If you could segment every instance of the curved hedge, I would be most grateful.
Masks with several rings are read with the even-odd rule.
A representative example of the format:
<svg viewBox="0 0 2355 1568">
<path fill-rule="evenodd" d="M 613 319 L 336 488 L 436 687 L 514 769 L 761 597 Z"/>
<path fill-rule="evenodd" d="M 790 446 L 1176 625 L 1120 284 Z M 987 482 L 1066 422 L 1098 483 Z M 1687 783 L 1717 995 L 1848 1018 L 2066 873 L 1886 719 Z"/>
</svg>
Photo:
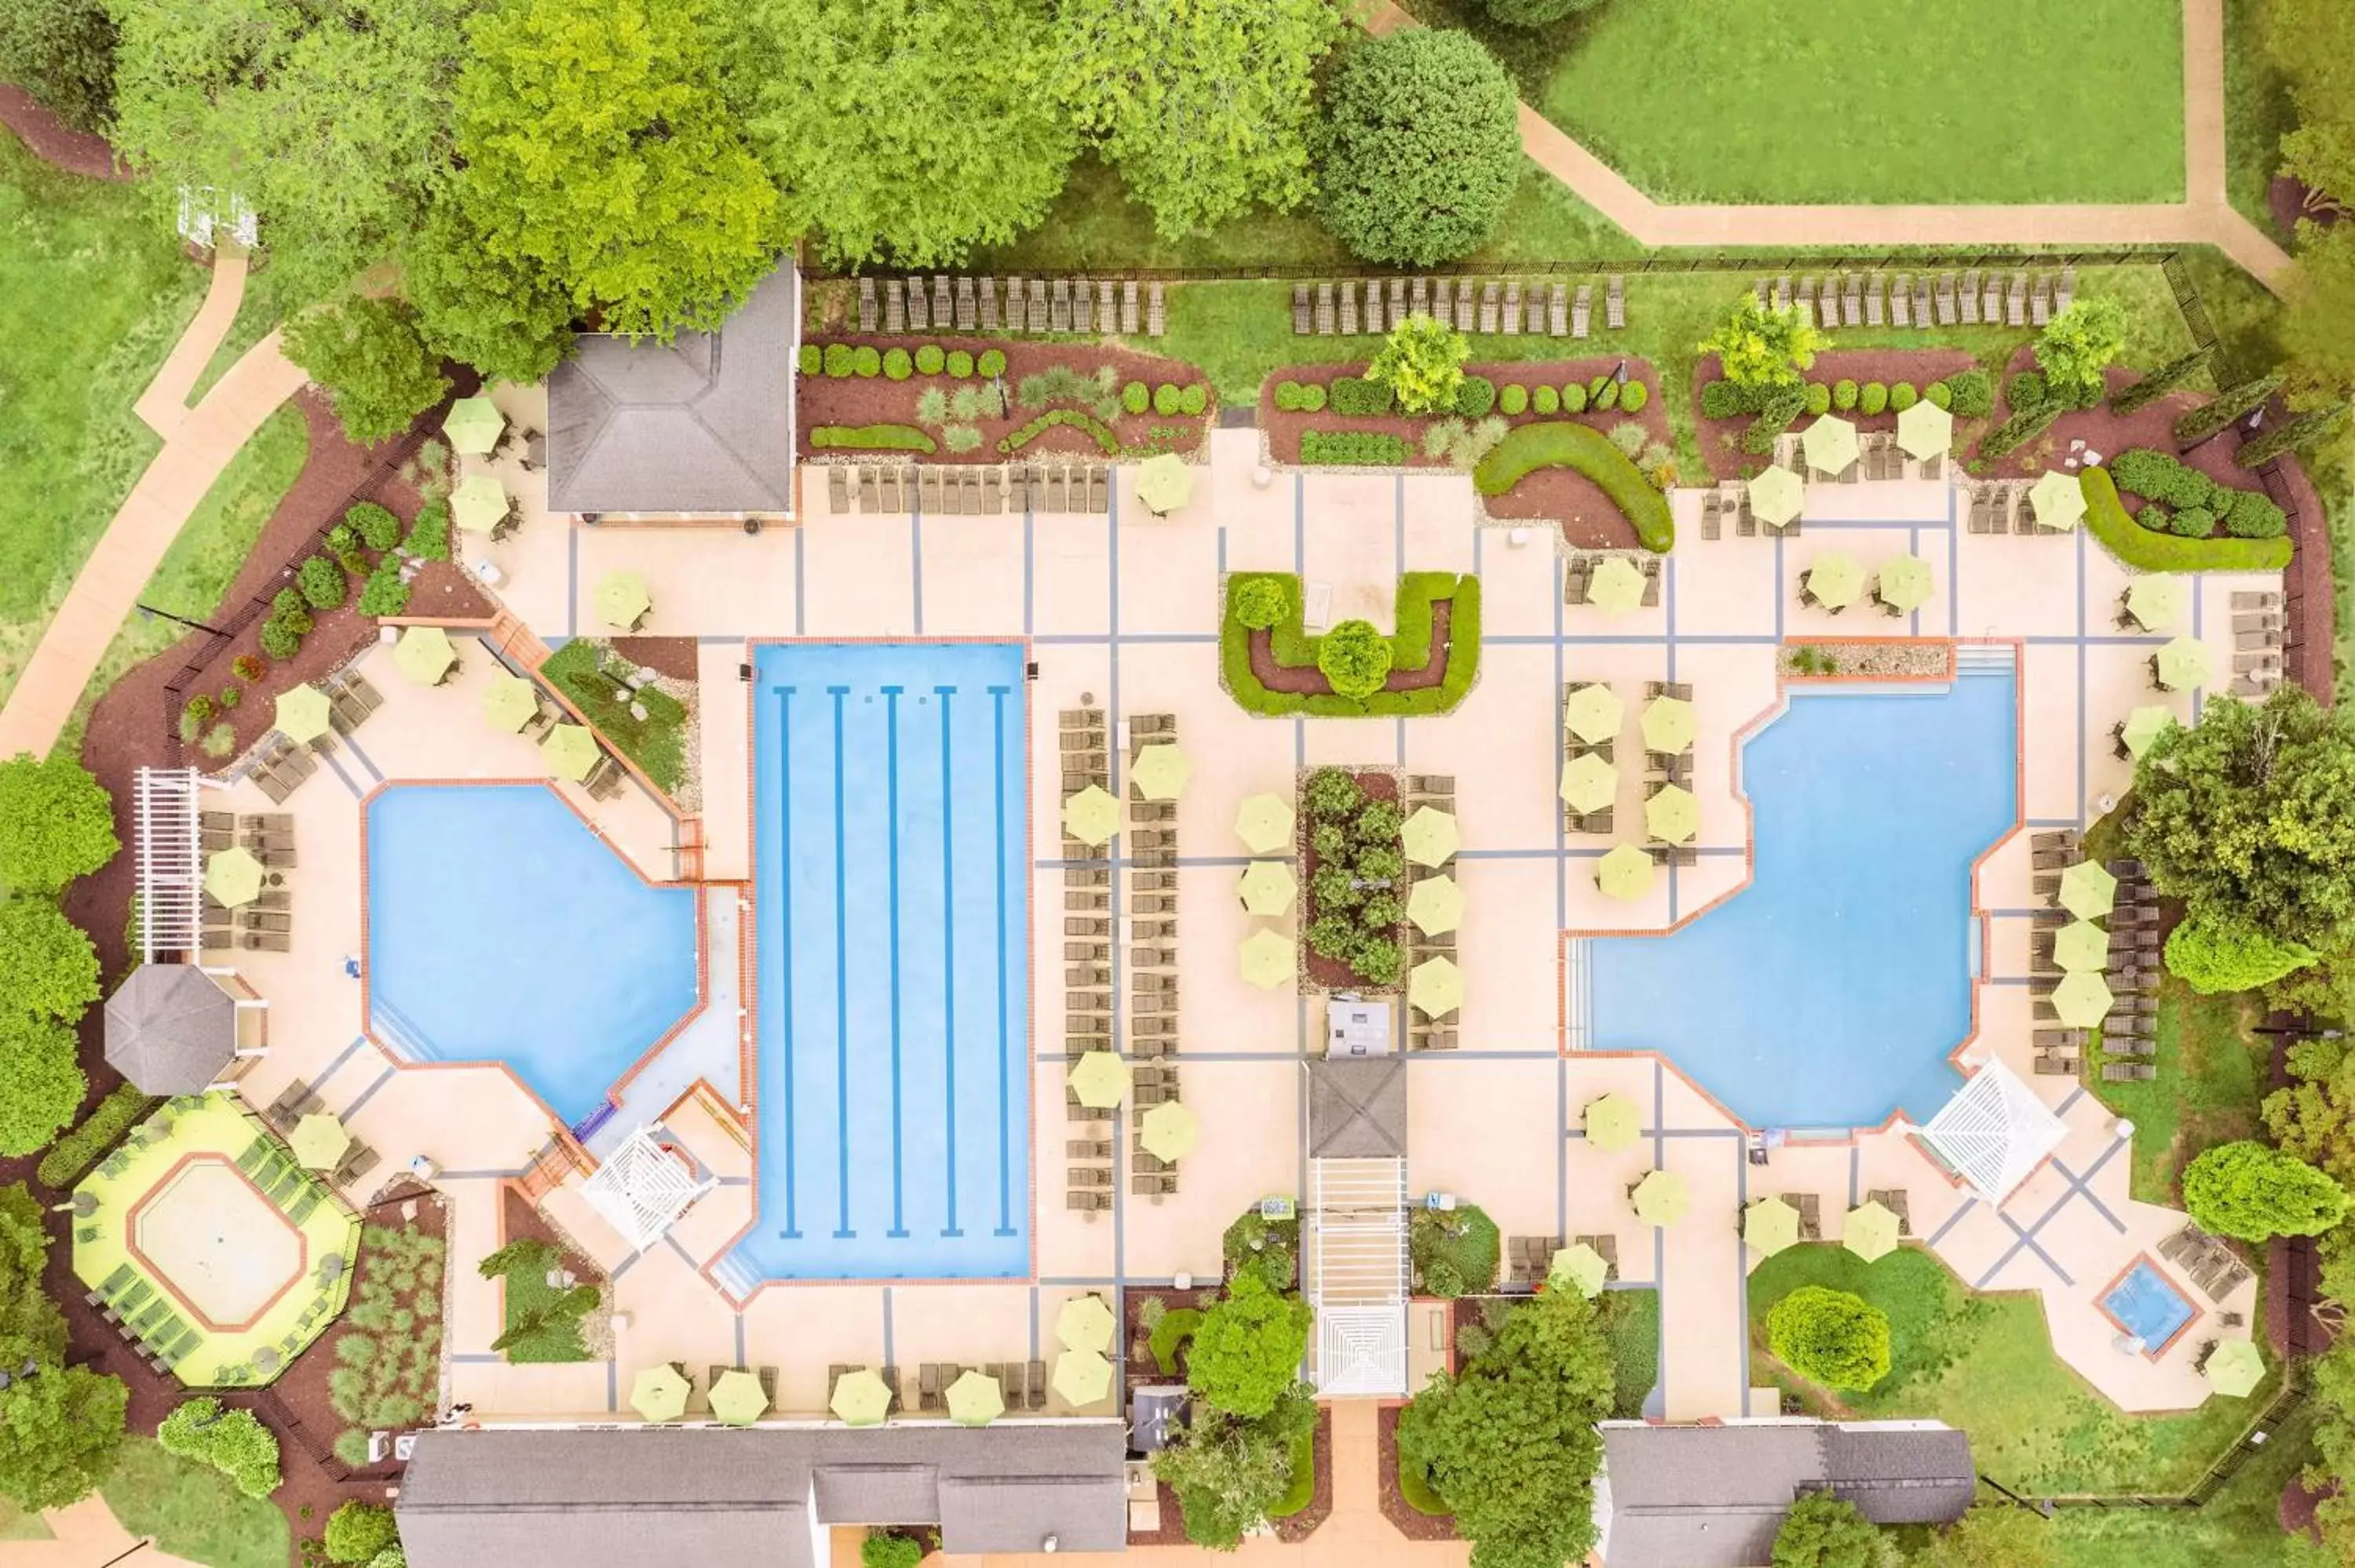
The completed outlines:
<svg viewBox="0 0 2355 1568">
<path fill-rule="evenodd" d="M 1072 409 L 1052 409 L 1038 417 L 999 440 L 996 449 L 1002 454 L 1012 454 L 1043 435 L 1048 429 L 1060 426 L 1067 426 L 1080 429 L 1089 435 L 1107 455 L 1119 455 L 1123 448 L 1116 433 L 1101 420 L 1084 411 Z"/>
<path fill-rule="evenodd" d="M 1450 712 L 1460 705 L 1477 675 L 1480 646 L 1479 581 L 1471 574 L 1413 571 L 1401 576 L 1396 596 L 1391 668 L 1395 671 L 1423 671 L 1433 655 L 1433 602 L 1443 599 L 1452 602 L 1446 666 L 1440 684 L 1401 692 L 1378 691 L 1360 700 L 1334 694 L 1274 692 L 1263 686 L 1251 667 L 1251 627 L 1241 611 L 1248 601 L 1255 613 L 1264 609 L 1264 594 L 1252 584 L 1272 584 L 1283 594 L 1283 609 L 1268 630 L 1274 662 L 1287 668 L 1316 668 L 1322 637 L 1308 634 L 1302 624 L 1302 581 L 1294 574 L 1234 572 L 1228 576 L 1220 633 L 1221 673 L 1229 693 L 1247 711 L 1263 716 L 1410 716 Z"/>
<path fill-rule="evenodd" d="M 809 432 L 813 450 L 859 449 L 913 451 L 930 454 L 937 450 L 934 439 L 913 426 L 886 423 L 858 427 L 826 425 L 814 426 Z"/>
<path fill-rule="evenodd" d="M 2085 527 L 2125 566 L 2145 571 L 2277 571 L 2288 567 L 2294 551 L 2288 537 L 2254 538 L 2225 537 L 2190 538 L 2158 533 L 2141 525 L 2124 509 L 2113 477 L 2102 467 L 2091 467 L 2081 471 L 2080 484 L 2086 502 Z"/>
<path fill-rule="evenodd" d="M 1602 433 L 1585 425 L 1557 421 L 1520 426 L 1508 433 L 1473 470 L 1473 483 L 1481 495 L 1504 494 L 1529 473 L 1544 468 L 1568 466 L 1595 482 L 1629 520 L 1643 547 L 1664 554 L 1674 546 L 1674 524 L 1668 499 L 1646 480 L 1640 470 Z"/>
</svg>

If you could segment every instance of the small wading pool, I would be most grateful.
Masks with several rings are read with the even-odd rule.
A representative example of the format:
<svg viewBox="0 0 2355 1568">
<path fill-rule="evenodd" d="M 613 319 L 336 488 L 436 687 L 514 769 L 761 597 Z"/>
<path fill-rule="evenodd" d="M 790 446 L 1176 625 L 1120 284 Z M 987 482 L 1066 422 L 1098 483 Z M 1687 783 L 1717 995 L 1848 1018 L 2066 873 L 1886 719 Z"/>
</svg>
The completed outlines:
<svg viewBox="0 0 2355 1568">
<path fill-rule="evenodd" d="M 2101 1298 L 2102 1308 L 2126 1331 L 2142 1341 L 2146 1355 L 2158 1356 L 2190 1323 L 2197 1311 L 2190 1301 L 2146 1256 L 2129 1266 Z"/>
</svg>

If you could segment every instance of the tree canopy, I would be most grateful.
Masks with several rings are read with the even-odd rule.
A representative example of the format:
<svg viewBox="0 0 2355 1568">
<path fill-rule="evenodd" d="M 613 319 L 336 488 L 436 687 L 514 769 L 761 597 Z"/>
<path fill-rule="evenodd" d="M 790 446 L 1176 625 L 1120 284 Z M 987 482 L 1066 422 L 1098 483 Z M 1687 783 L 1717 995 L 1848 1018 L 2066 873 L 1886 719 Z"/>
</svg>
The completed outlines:
<svg viewBox="0 0 2355 1568">
<path fill-rule="evenodd" d="M 2051 318 L 2036 340 L 2033 352 L 2051 397 L 2073 407 L 2087 408 L 2098 401 L 2105 391 L 2105 371 L 2123 352 L 2128 323 L 2124 303 L 2105 294 L 2080 299 Z"/>
<path fill-rule="evenodd" d="M 77 1059 L 77 1035 L 70 1024 L 26 1012 L 0 1012 L 0 1156 L 21 1156 L 38 1151 L 71 1121 L 88 1086 Z"/>
<path fill-rule="evenodd" d="M 0 1395 L 0 1494 L 29 1511 L 63 1507 L 84 1497 L 110 1474 L 123 1435 L 128 1393 L 121 1379 L 94 1373 L 86 1368 L 43 1364 L 34 1375 L 16 1378 Z"/>
<path fill-rule="evenodd" d="M 0 900 L 0 1014 L 19 1013 L 72 1022 L 99 996 L 99 968 L 95 950 L 87 935 L 71 924 L 55 906 L 43 898 L 17 897 Z"/>
<path fill-rule="evenodd" d="M 2168 969 L 2203 995 L 2255 990 L 2316 961 L 2315 950 L 2296 943 L 2281 941 L 2245 925 L 2211 916 L 2187 917 L 2168 936 L 2164 955 Z"/>
<path fill-rule="evenodd" d="M 527 383 L 545 377 L 570 349 L 575 312 L 567 291 L 527 259 L 489 255 L 480 227 L 465 210 L 447 204 L 436 207 L 410 249 L 404 281 L 407 295 L 419 312 L 421 331 L 432 350 L 476 368 L 486 378 Z"/>
<path fill-rule="evenodd" d="M 2281 143 L 2285 171 L 2314 189 L 2307 206 L 2355 203 L 2355 13 L 2339 0 L 2267 0 L 2264 32 L 2275 64 L 2287 79 L 2300 123 Z"/>
<path fill-rule="evenodd" d="M 1522 175 L 1516 90 L 1497 58 L 1468 35 L 1458 31 L 1418 28 L 1354 43 L 1327 79 L 1324 122 L 1318 139 L 1319 198 L 1327 224 L 1353 254 L 1371 261 L 1426 265 L 1466 255 L 1487 240 Z"/>
<path fill-rule="evenodd" d="M 102 0 L 11 0 L 0 8 L 0 79 L 22 85 L 68 125 L 84 131 L 99 131 L 112 111 L 116 29 Z"/>
<path fill-rule="evenodd" d="M 437 404 L 451 387 L 419 334 L 416 311 L 403 301 L 349 295 L 292 320 L 284 330 L 286 356 L 330 391 L 335 409 L 348 439 L 365 446 L 400 433 L 422 412 Z"/>
<path fill-rule="evenodd" d="M 2276 327 L 2277 341 L 2301 387 L 2338 391 L 2355 387 L 2355 226 L 2342 221 L 2327 227 L 2309 222 L 2300 224 L 2296 265 L 2290 276 L 2286 306 Z"/>
<path fill-rule="evenodd" d="M 1155 1458 L 1155 1476 L 1170 1486 L 1178 1499 L 1187 1538 L 1199 1545 L 1222 1552 L 1239 1546 L 1244 1534 L 1261 1525 L 1294 1480 L 1294 1444 L 1314 1428 L 1316 1408 L 1305 1385 L 1295 1385 L 1280 1397 L 1266 1418 L 1244 1421 L 1207 1410 Z"/>
<path fill-rule="evenodd" d="M 1772 1568 L 1877 1568 L 1894 1561 L 1894 1551 L 1882 1535 L 1852 1504 L 1827 1493 L 1813 1493 L 1801 1498 L 1792 1506 L 1777 1533 L 1771 1554 Z"/>
<path fill-rule="evenodd" d="M 2250 1139 L 2212 1146 L 2195 1157 L 2183 1171 L 2182 1187 L 2186 1209 L 2206 1230 L 2253 1242 L 2264 1242 L 2277 1235 L 2316 1235 L 2335 1227 L 2346 1216 L 2350 1194 L 2330 1175 L 2293 1154 Z"/>
<path fill-rule="evenodd" d="M 1768 1313 L 1768 1340 L 1774 1354 L 1802 1375 L 1838 1390 L 1860 1392 L 1871 1389 L 1889 1373 L 1891 1355 L 1890 1326 L 1886 1314 L 1857 1295 L 1819 1286 L 1802 1286 L 1777 1301 Z"/>
<path fill-rule="evenodd" d="M 76 878 L 101 869 L 119 851 L 109 797 L 102 785 L 63 747 L 43 761 L 24 754 L 0 764 L 0 891 L 52 895 Z"/>
<path fill-rule="evenodd" d="M 1760 301 L 1753 291 L 1740 294 L 1725 321 L 1714 334 L 1697 345 L 1698 352 L 1720 355 L 1722 378 L 1737 387 L 1760 387 L 1799 385 L 1817 351 L 1828 345 L 1829 337 L 1817 329 L 1794 305 L 1775 309 Z"/>
<path fill-rule="evenodd" d="M 1273 1290 L 1256 1274 L 1245 1273 L 1233 1279 L 1227 1296 L 1206 1312 L 1188 1355 L 1189 1384 L 1196 1394 L 1220 1410 L 1248 1420 L 1267 1415 L 1295 1382 L 1313 1313 L 1305 1302 Z"/>
<path fill-rule="evenodd" d="M 1469 344 L 1462 333 L 1427 314 L 1414 314 L 1392 327 L 1368 368 L 1365 378 L 1391 387 L 1401 413 L 1418 415 L 1452 409 L 1465 377 L 1462 367 L 1469 354 Z"/>
<path fill-rule="evenodd" d="M 2291 1083 L 2266 1095 L 2262 1106 L 2267 1130 L 2285 1152 L 2324 1170 L 2344 1184 L 2355 1181 L 2355 1052 L 2343 1038 L 2325 1038 L 2297 1043 L 2287 1051 Z"/>
<path fill-rule="evenodd" d="M 1960 1520 L 1935 1531 L 1911 1561 L 1914 1568 L 2051 1568 L 2053 1527 L 2042 1515 L 2030 1509 L 2002 1505 L 1980 1505 L 1972 1507 Z"/>
</svg>

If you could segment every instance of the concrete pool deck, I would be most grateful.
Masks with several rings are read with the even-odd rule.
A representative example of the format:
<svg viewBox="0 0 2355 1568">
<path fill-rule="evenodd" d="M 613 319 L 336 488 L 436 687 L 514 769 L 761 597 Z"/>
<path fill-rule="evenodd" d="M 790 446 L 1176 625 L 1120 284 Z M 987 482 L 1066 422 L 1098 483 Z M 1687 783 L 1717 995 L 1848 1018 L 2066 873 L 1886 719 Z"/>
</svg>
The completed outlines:
<svg viewBox="0 0 2355 1568">
<path fill-rule="evenodd" d="M 1456 951 L 1468 990 L 1455 1053 L 1412 1054 L 1408 1192 L 1446 1191 L 1485 1207 L 1507 1234 L 1613 1234 L 1625 1281 L 1662 1290 L 1662 1413 L 1674 1419 L 1751 1414 L 1744 1254 L 1729 1216 L 1764 1192 L 1817 1192 L 1828 1237 L 1868 1188 L 1903 1188 L 1916 1234 L 1974 1288 L 2038 1292 L 2062 1358 L 2126 1410 L 2182 1409 L 2207 1395 L 2191 1359 L 2228 1310 L 2253 1317 L 2254 1285 L 2212 1308 L 2169 1272 L 2204 1313 L 2158 1360 L 2119 1355 L 2093 1298 L 2121 1266 L 2182 1223 L 2176 1212 L 2129 1201 L 2127 1146 L 2083 1085 L 2032 1075 L 2027 975 L 2030 828 L 2084 823 L 2127 782 L 2108 726 L 2145 702 L 2193 717 L 2202 695 L 2151 693 L 2144 662 L 2159 641 L 2112 625 L 2127 575 L 2089 536 L 1967 535 L 1943 485 L 1817 486 L 1802 538 L 1699 539 L 1697 493 L 1674 497 L 1685 536 L 1667 564 L 1661 606 L 1615 620 L 1562 602 L 1561 563 L 1545 530 L 1477 525 L 1470 485 L 1454 474 L 1283 473 L 1255 484 L 1256 432 L 1219 431 L 1189 505 L 1167 520 L 1144 515 L 1117 475 L 1114 516 L 828 516 L 822 479 L 805 487 L 815 512 L 796 528 L 575 527 L 544 515 L 544 476 L 507 472 L 526 521 L 496 546 L 503 603 L 548 641 L 595 629 L 588 594 L 611 567 L 643 571 L 655 603 L 648 631 L 698 640 L 701 874 L 726 885 L 750 878 L 742 664 L 748 639 L 991 635 L 1032 642 L 1030 814 L 1050 823 L 1059 809 L 1054 709 L 1175 713 L 1196 773 L 1178 807 L 1185 1097 L 1205 1114 L 1178 1194 L 1154 1202 L 1120 1190 L 1111 1214 L 1083 1217 L 1060 1203 L 1062 1009 L 1040 1005 L 1029 1045 L 1039 1152 L 1035 1279 L 934 1285 L 787 1283 L 734 1301 L 709 1268 L 752 1212 L 751 1165 L 737 1082 L 670 1108 L 666 1130 L 719 1183 L 670 1234 L 635 1257 L 566 1182 L 543 1206 L 613 1274 L 616 1358 L 570 1366 L 510 1366 L 491 1351 L 499 1300 L 469 1264 L 499 1245 L 499 1194 L 549 1141 L 549 1117 L 498 1068 L 401 1065 L 366 1039 L 345 956 L 359 952 L 358 806 L 381 781 L 534 777 L 530 743 L 487 729 L 474 710 L 495 660 L 471 645 L 448 685 L 416 688 L 376 649 L 364 663 L 386 705 L 289 802 L 303 842 L 293 953 L 238 953 L 237 969 L 271 1003 L 271 1050 L 240 1086 L 260 1103 L 301 1075 L 396 1168 L 427 1155 L 453 1204 L 450 1397 L 485 1416 L 607 1418 L 647 1362 L 775 1364 L 783 1412 L 820 1411 L 829 1363 L 1006 1361 L 1051 1353 L 1054 1312 L 1072 1294 L 1215 1278 L 1222 1228 L 1260 1196 L 1303 1192 L 1306 1164 L 1300 1061 L 1321 1039 L 1317 1012 L 1295 994 L 1244 985 L 1233 953 L 1252 924 L 1232 895 L 1245 856 L 1231 830 L 1239 801 L 1328 760 L 1454 775 L 1465 846 L 1452 868 L 1468 901 Z M 1774 661 L 1783 638 L 1898 630 L 1866 605 L 1836 619 L 1797 604 L 1796 574 L 1832 546 L 1873 562 L 1913 549 L 1936 574 L 1918 634 L 1995 641 L 2018 650 L 2025 822 L 1979 868 L 1984 929 L 1974 1059 L 2008 1063 L 2071 1128 L 2054 1157 L 1999 1206 L 1970 1202 L 1900 1132 L 1785 1145 L 1764 1170 L 1744 1161 L 1741 1127 L 1662 1057 L 1564 1051 L 1565 932 L 1664 928 L 1740 885 L 1748 842 L 1730 763 L 1737 734 L 1778 701 Z M 1485 589 L 1483 673 L 1457 713 L 1413 721 L 1252 718 L 1220 690 L 1216 638 L 1222 569 L 1291 569 L 1331 588 L 1333 613 L 1387 621 L 1401 569 L 1477 571 Z M 1591 875 L 1604 842 L 1563 838 L 1555 790 L 1561 684 L 1672 679 L 1696 685 L 1701 856 L 1634 906 L 1603 899 Z M 682 824 L 634 787 L 602 803 L 560 786 L 609 844 L 655 882 L 680 878 Z M 1060 851 L 1045 831 L 1034 853 L 1033 991 L 1060 993 Z M 1655 1163 L 1680 1171 L 1694 1188 L 1691 1217 L 1662 1233 L 1636 1222 L 1624 1189 Z M 1611 1089 L 1636 1098 L 1647 1136 L 1635 1150 L 1604 1156 L 1578 1137 L 1580 1107 Z M 2186 625 L 2229 668 L 2230 594 L 2276 579 L 2201 577 Z M 238 783 L 218 804 L 264 810 L 258 789 Z"/>
</svg>

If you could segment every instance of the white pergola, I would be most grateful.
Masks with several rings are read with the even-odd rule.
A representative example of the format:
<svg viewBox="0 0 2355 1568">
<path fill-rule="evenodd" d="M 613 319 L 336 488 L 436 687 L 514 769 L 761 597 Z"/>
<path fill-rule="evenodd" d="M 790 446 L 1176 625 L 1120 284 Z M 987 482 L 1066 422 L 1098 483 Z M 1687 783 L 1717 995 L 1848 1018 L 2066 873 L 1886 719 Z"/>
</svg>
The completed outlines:
<svg viewBox="0 0 2355 1568">
<path fill-rule="evenodd" d="M 629 1242 L 634 1251 L 641 1251 L 661 1237 L 697 1200 L 718 1185 L 716 1181 L 698 1182 L 684 1160 L 659 1143 L 652 1126 L 642 1126 L 627 1137 L 598 1168 L 582 1188 L 582 1196 L 600 1215 Z"/>
<path fill-rule="evenodd" d="M 1978 1196 L 1991 1202 L 2000 1203 L 2063 1139 L 2066 1124 L 2017 1075 L 1998 1062 L 1990 1061 L 1972 1075 L 1957 1093 L 1918 1133 L 1930 1150 Z"/>
<path fill-rule="evenodd" d="M 133 801 L 133 842 L 139 904 L 141 960 L 157 963 L 160 955 L 185 953 L 193 961 L 199 949 L 203 861 L 200 850 L 199 777 L 193 768 L 160 769 L 143 767 L 136 771 Z"/>
</svg>

